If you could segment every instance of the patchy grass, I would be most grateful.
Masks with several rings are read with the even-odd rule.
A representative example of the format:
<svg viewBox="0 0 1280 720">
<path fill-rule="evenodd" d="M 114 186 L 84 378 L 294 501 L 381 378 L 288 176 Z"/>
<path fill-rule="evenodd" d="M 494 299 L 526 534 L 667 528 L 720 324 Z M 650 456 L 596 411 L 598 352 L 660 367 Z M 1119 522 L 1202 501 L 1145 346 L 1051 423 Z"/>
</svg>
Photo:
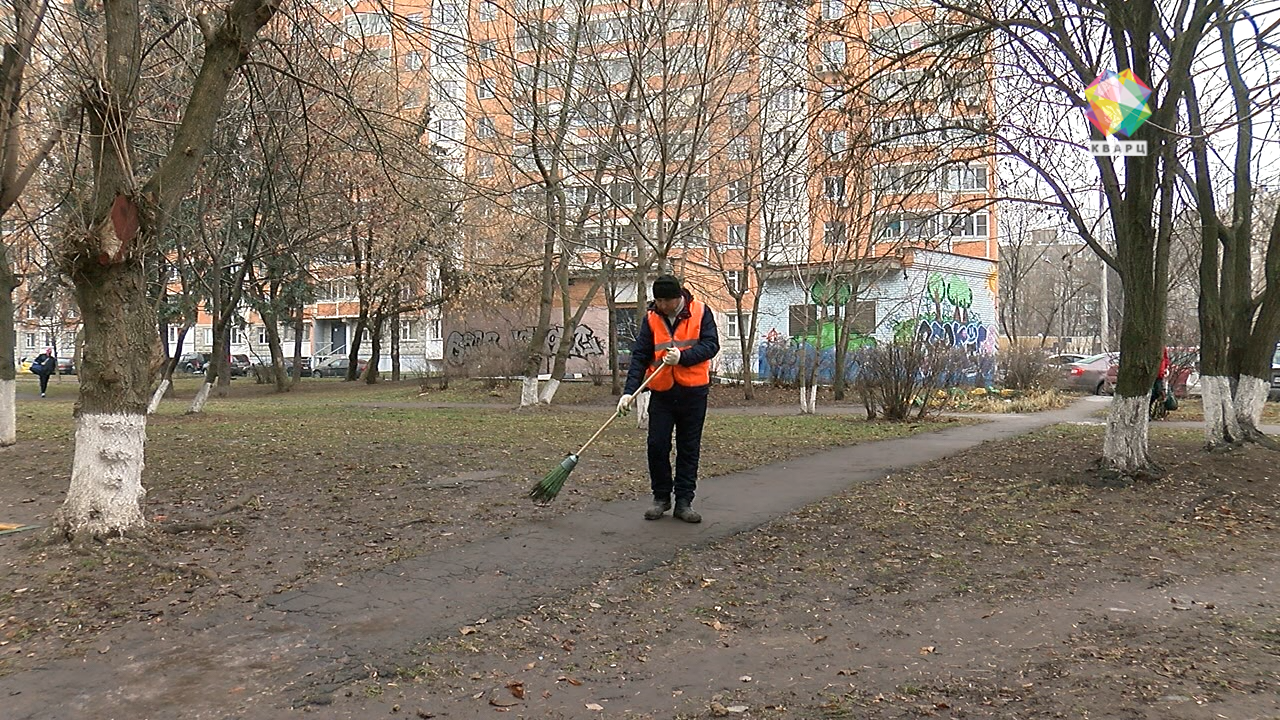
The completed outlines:
<svg viewBox="0 0 1280 720">
<path fill-rule="evenodd" d="M 430 408 L 417 401 L 417 382 L 370 386 L 322 378 L 283 395 L 240 378 L 232 382 L 232 398 L 212 398 L 201 415 L 184 414 L 201 380 L 185 376 L 148 424 L 144 512 L 156 532 L 134 541 L 80 549 L 46 542 L 39 532 L 2 537 L 6 553 L 0 568 L 6 586 L 27 590 L 0 595 L 0 641 L 10 632 L 32 656 L 7 653 L 0 656 L 0 674 L 62 652 L 77 652 L 105 629 L 232 602 L 244 602 L 336 574 L 355 573 L 501 531 L 516 524 L 580 511 L 602 501 L 648 495 L 644 431 L 629 420 L 615 422 L 587 452 L 555 504 L 541 508 L 526 499 L 527 490 L 569 452 L 575 451 L 609 417 L 612 407 Z M 711 477 L 831 447 L 931 431 L 958 421 L 892 424 L 844 416 L 715 414 L 707 418 L 700 475 Z M 0 489 L 5 519 L 48 525 L 69 485 L 72 449 L 74 384 L 64 383 L 44 401 L 19 391 L 19 444 L 6 452 Z M 204 523 L 202 530 L 178 533 L 162 531 L 183 523 Z"/>
<path fill-rule="evenodd" d="M 953 412 L 978 413 L 1031 413 L 1064 408 L 1074 401 L 1075 397 L 1053 389 L 1013 394 L 1009 397 L 988 393 L 977 394 L 956 392 L 949 397 L 947 410 Z"/>
</svg>

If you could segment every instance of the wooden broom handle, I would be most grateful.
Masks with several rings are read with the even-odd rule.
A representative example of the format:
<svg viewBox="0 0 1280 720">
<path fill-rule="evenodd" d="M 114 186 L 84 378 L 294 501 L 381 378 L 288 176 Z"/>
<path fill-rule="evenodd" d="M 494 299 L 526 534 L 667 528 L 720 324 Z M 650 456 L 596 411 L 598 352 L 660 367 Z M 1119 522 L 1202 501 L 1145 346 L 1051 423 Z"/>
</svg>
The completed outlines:
<svg viewBox="0 0 1280 720">
<path fill-rule="evenodd" d="M 616 418 L 620 417 L 619 413 L 615 412 L 605 422 L 580 449 L 576 454 L 580 456 Z M 667 366 L 664 362 L 655 372 L 649 374 L 642 383 L 632 395 L 637 395 L 649 385 L 652 379 L 656 377 Z"/>
</svg>

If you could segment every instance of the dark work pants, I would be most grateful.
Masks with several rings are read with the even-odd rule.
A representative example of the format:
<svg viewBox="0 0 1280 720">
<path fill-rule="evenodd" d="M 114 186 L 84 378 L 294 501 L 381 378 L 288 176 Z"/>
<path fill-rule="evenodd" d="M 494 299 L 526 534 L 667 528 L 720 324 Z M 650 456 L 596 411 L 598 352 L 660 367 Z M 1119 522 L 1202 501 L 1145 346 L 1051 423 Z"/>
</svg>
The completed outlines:
<svg viewBox="0 0 1280 720">
<path fill-rule="evenodd" d="M 38 374 L 40 385 L 40 391 L 43 395 L 46 391 L 50 376 L 51 374 L 41 373 Z"/>
<path fill-rule="evenodd" d="M 670 390 L 650 393 L 648 436 L 648 463 L 654 497 L 659 500 L 669 499 L 674 491 L 675 499 L 692 502 L 695 495 L 702 434 L 707 409 L 708 387 L 688 388 L 677 385 Z M 675 474 L 673 483 L 671 456 L 673 429 L 675 434 L 676 448 Z"/>
</svg>

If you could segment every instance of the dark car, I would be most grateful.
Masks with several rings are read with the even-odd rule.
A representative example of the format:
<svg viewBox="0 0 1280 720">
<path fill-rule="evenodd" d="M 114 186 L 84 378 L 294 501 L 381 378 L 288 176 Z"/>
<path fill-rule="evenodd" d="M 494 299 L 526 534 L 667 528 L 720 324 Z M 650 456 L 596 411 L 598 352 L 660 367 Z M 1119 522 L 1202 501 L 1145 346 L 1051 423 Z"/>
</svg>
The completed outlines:
<svg viewBox="0 0 1280 720">
<path fill-rule="evenodd" d="M 1064 353 L 1047 357 L 1045 361 L 1047 365 L 1061 368 L 1082 360 L 1088 356 L 1074 353 Z"/>
<path fill-rule="evenodd" d="M 76 375 L 76 369 L 73 358 L 57 358 L 57 374 L 64 375 Z"/>
<path fill-rule="evenodd" d="M 1186 398 L 1189 394 L 1193 394 L 1189 386 L 1192 380 L 1192 375 L 1198 363 L 1198 350 L 1171 349 L 1170 353 L 1171 365 L 1167 379 L 1175 397 Z M 1102 392 L 1108 394 L 1113 394 L 1118 378 L 1119 362 L 1109 368 L 1104 377 Z M 1198 394 L 1198 373 L 1195 382 L 1197 386 L 1194 394 Z"/>
<path fill-rule="evenodd" d="M 208 355 L 203 353 L 185 353 L 179 359 L 177 369 L 184 372 L 191 373 L 201 373 L 205 371 L 208 361 Z"/>
<path fill-rule="evenodd" d="M 1059 389 L 1078 391 L 1095 394 L 1102 394 L 1106 389 L 1106 373 L 1113 366 L 1118 364 L 1119 353 L 1103 353 L 1084 358 L 1076 362 L 1070 363 L 1063 368 L 1058 384 Z"/>
<path fill-rule="evenodd" d="M 246 376 L 250 371 L 253 364 L 248 355 L 244 354 L 235 354 L 230 356 L 228 363 L 229 373 L 232 376 Z"/>
<path fill-rule="evenodd" d="M 312 372 L 313 377 L 346 377 L 349 366 L 349 359 L 346 357 L 333 357 L 316 366 Z M 368 361 L 364 359 L 359 359 L 357 366 L 357 375 L 362 375 L 365 371 L 367 367 Z"/>
</svg>

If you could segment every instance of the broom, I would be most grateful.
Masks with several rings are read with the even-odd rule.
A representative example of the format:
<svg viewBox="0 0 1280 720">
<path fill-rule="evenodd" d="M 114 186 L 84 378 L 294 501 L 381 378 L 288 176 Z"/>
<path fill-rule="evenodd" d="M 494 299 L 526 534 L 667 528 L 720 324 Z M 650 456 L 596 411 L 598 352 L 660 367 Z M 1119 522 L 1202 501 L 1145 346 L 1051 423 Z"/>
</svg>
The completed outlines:
<svg viewBox="0 0 1280 720">
<path fill-rule="evenodd" d="M 535 485 L 528 493 L 529 498 L 545 505 L 555 499 L 578 462 L 581 455 L 614 420 L 621 416 L 621 412 L 615 412 L 590 438 L 577 452 L 569 455 Z M 652 379 L 658 375 L 666 365 L 660 365 L 658 370 L 650 374 L 633 394 L 637 395 L 647 387 Z"/>
</svg>

